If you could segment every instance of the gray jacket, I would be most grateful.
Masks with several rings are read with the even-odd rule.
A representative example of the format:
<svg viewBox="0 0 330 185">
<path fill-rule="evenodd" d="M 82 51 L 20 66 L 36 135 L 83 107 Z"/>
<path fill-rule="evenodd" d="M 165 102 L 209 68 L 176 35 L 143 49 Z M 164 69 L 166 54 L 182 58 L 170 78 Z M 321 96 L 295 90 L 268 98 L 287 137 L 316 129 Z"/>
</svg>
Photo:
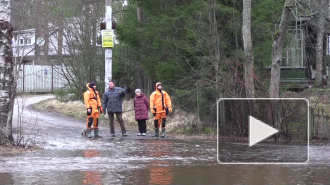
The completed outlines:
<svg viewBox="0 0 330 185">
<path fill-rule="evenodd" d="M 102 101 L 103 110 L 108 112 L 109 113 L 115 113 L 122 112 L 122 99 L 125 95 L 126 93 L 125 89 L 124 89 L 120 87 L 114 87 L 113 89 L 109 89 L 105 92 L 103 96 Z"/>
</svg>

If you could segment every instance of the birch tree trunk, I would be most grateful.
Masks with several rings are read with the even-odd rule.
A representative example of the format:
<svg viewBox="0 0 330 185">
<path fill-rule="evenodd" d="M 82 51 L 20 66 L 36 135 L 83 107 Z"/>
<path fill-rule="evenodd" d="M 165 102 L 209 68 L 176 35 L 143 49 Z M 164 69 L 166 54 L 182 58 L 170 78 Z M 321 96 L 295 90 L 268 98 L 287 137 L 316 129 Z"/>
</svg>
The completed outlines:
<svg viewBox="0 0 330 185">
<path fill-rule="evenodd" d="M 287 29 L 290 23 L 290 16 L 292 9 L 294 6 L 294 0 L 286 0 L 285 3 L 282 14 L 280 24 L 278 28 L 275 33 L 273 43 L 273 52 L 271 70 L 271 74 L 269 92 L 269 97 L 272 98 L 279 98 L 279 91 L 280 75 L 280 71 L 282 56 L 282 52 L 285 36 L 287 32 Z M 276 115 L 278 115 L 277 102 L 278 101 L 271 101 L 268 112 L 268 123 L 272 125 L 273 127 L 278 128 L 280 123 L 278 123 L 276 119 Z M 273 136 L 276 142 L 279 136 L 278 134 Z"/>
<path fill-rule="evenodd" d="M 5 20 L 9 22 L 10 22 L 10 0 L 1 0 L 0 5 L 0 20 Z"/>
<path fill-rule="evenodd" d="M 245 83 L 246 97 L 249 98 L 253 98 L 255 93 L 254 88 L 254 82 L 253 78 L 254 74 L 254 56 L 252 43 L 251 32 L 251 0 L 243 0 L 243 14 L 242 33 L 243 37 L 244 53 L 244 75 Z"/>
<path fill-rule="evenodd" d="M 284 40 L 290 20 L 290 16 L 292 9 L 294 6 L 294 0 L 286 0 L 285 3 L 283 10 L 279 27 L 276 31 L 274 36 L 273 45 L 272 63 L 271 68 L 271 74 L 269 92 L 269 97 L 272 98 L 278 98 L 279 96 L 280 71 L 281 62 L 282 58 L 282 52 Z"/>
<path fill-rule="evenodd" d="M 318 3 L 319 6 L 318 7 L 319 14 L 317 14 L 318 21 L 316 42 L 316 66 L 315 81 L 315 85 L 318 86 L 322 85 L 323 65 L 323 43 L 325 22 L 326 12 L 328 11 L 327 8 L 329 8 L 327 1 L 323 0 L 319 0 Z"/>
<path fill-rule="evenodd" d="M 12 34 L 13 28 L 10 23 L 6 21 L 0 20 L 0 30 L 1 28 L 0 37 L 0 145 L 8 140 L 13 141 L 12 130 L 12 123 L 13 111 L 14 101 L 16 94 L 16 84 L 14 80 L 14 64 L 12 60 L 12 50 L 11 46 Z"/>
</svg>

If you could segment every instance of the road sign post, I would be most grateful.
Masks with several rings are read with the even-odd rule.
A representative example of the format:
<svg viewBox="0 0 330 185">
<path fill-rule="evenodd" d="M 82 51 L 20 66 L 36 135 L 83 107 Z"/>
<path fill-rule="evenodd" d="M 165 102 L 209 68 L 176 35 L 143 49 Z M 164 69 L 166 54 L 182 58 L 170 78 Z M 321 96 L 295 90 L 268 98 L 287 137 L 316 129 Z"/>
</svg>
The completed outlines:
<svg viewBox="0 0 330 185">
<path fill-rule="evenodd" d="M 111 3 L 112 5 L 112 0 L 107 0 L 105 1 L 106 9 L 105 19 L 106 23 L 106 30 L 103 31 L 102 38 L 102 47 L 104 47 L 103 44 L 105 44 L 105 46 L 109 46 L 110 47 L 105 47 L 105 79 L 104 81 L 105 85 L 105 89 L 106 91 L 109 83 L 112 79 L 112 53 L 111 42 L 113 48 L 113 39 L 112 20 L 112 10 Z M 104 33 L 106 38 L 103 38 L 103 35 Z M 112 34 L 112 38 L 110 38 L 111 32 Z"/>
</svg>

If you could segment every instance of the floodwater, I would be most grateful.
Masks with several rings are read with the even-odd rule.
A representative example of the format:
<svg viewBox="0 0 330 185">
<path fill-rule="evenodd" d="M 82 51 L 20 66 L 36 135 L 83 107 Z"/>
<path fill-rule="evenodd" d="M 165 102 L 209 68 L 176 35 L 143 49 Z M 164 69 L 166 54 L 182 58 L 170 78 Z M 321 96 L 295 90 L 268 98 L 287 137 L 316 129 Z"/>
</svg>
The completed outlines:
<svg viewBox="0 0 330 185">
<path fill-rule="evenodd" d="M 150 137 L 151 133 L 146 137 L 139 137 L 132 131 L 127 138 L 122 138 L 119 134 L 111 139 L 108 128 L 101 128 L 101 134 L 105 137 L 96 139 L 89 139 L 78 135 L 85 124 L 71 118 L 63 118 L 56 115 L 34 112 L 26 108 L 24 115 L 28 123 L 38 122 L 39 131 L 36 135 L 31 128 L 29 132 L 31 136 L 35 134 L 37 143 L 43 150 L 16 155 L 9 155 L 0 157 L 0 184 L 130 184 L 330 184 L 330 146 L 310 146 L 310 159 L 307 164 L 293 165 L 225 165 L 217 163 L 217 141 L 207 141 L 181 140 L 173 138 L 157 139 Z M 31 97 L 26 100 L 26 106 L 38 100 L 49 98 L 49 96 L 38 96 L 37 98 Z M 223 155 L 230 155 L 230 149 L 226 148 L 228 154 L 224 153 Z M 294 155 L 289 156 L 294 159 Z"/>
</svg>

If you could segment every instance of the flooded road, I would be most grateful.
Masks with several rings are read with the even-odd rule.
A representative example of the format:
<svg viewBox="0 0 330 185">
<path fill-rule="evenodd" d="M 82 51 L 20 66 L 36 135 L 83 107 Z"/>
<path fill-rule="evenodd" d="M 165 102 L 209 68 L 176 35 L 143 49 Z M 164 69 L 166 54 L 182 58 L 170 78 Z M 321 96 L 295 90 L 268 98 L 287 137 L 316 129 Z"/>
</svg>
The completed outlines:
<svg viewBox="0 0 330 185">
<path fill-rule="evenodd" d="M 155 139 L 149 136 L 145 137 L 137 137 L 135 132 L 128 132 L 128 138 L 122 138 L 119 134 L 114 138 L 110 138 L 109 127 L 101 127 L 101 134 L 105 137 L 96 139 L 90 139 L 80 136 L 80 132 L 85 124 L 78 120 L 48 113 L 38 113 L 29 109 L 25 109 L 24 113 L 26 133 L 36 136 L 36 142 L 43 150 L 18 155 L 0 156 L 0 184 L 330 184 L 330 146 L 311 146 L 310 151 L 310 160 L 308 164 L 300 165 L 223 165 L 217 163 L 217 141 L 205 141 L 181 140 L 173 138 Z M 25 102 L 26 106 L 51 96 L 28 97 Z M 35 133 L 36 127 L 39 132 Z"/>
</svg>

